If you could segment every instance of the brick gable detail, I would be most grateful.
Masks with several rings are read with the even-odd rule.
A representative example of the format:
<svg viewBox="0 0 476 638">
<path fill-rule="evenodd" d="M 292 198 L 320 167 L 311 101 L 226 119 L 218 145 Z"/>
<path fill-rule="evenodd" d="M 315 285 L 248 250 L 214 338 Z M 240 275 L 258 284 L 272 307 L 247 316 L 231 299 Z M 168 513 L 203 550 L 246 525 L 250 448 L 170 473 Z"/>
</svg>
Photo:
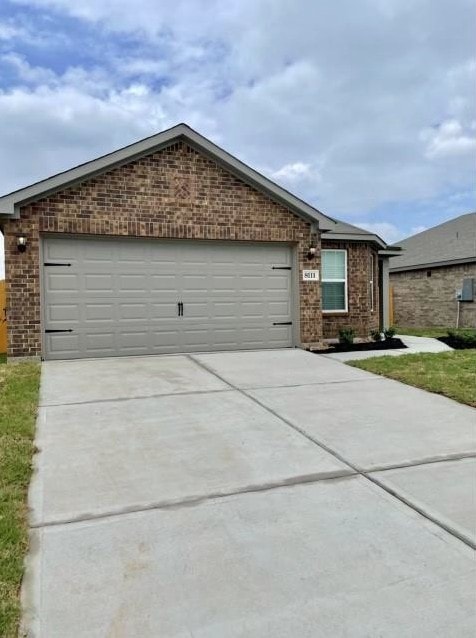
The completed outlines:
<svg viewBox="0 0 476 638">
<path fill-rule="evenodd" d="M 4 221 L 10 357 L 41 355 L 40 260 L 40 239 L 42 234 L 55 233 L 78 235 L 190 239 L 285 242 L 296 247 L 299 270 L 319 267 L 319 239 L 311 236 L 311 224 L 247 184 L 183 142 L 178 142 L 163 150 L 119 167 L 23 207 L 20 219 Z M 318 345 L 322 337 L 322 321 L 319 285 L 302 282 L 299 273 L 295 277 L 298 287 L 301 344 L 306 348 Z M 19 253 L 16 247 L 16 236 L 19 232 L 28 235 L 28 247 L 26 253 Z M 310 243 L 318 246 L 316 258 L 311 261 L 306 257 Z"/>
</svg>

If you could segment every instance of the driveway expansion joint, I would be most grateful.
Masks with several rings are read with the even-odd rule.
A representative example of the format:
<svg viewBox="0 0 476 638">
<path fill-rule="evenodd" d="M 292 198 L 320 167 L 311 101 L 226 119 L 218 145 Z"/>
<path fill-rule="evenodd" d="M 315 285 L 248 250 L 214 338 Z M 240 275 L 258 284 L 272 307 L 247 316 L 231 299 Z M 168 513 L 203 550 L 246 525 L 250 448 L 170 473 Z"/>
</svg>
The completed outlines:
<svg viewBox="0 0 476 638">
<path fill-rule="evenodd" d="M 362 473 L 369 474 L 376 472 L 382 472 L 401 469 L 405 469 L 409 468 L 441 463 L 450 462 L 467 459 L 476 458 L 476 453 L 472 452 L 467 453 L 463 452 L 461 453 L 449 453 L 443 457 L 441 456 L 435 456 L 417 460 L 393 464 L 389 464 L 380 466 L 374 466 L 370 468 L 365 468 Z"/>
<path fill-rule="evenodd" d="M 359 473 L 344 469 L 334 471 L 320 472 L 298 476 L 293 476 L 289 478 L 262 484 L 252 484 L 238 489 L 187 497 L 183 499 L 156 502 L 146 505 L 130 506 L 97 514 L 84 514 L 69 518 L 53 520 L 40 523 L 34 523 L 29 526 L 31 530 L 39 530 L 64 525 L 68 525 L 92 521 L 98 521 L 123 515 L 139 513 L 150 511 L 159 511 L 176 510 L 186 507 L 191 507 L 229 497 L 264 492 L 282 488 L 291 487 L 313 483 L 346 479 L 356 477 Z"/>
<path fill-rule="evenodd" d="M 353 472 L 352 476 L 360 475 L 365 479 L 372 483 L 423 517 L 473 549 L 476 549 L 474 542 L 451 527 L 426 512 L 421 508 L 398 494 L 393 490 L 382 483 L 372 476 L 372 472 L 382 471 L 386 469 L 398 469 L 393 466 L 391 467 L 384 466 L 378 470 L 374 468 L 370 469 L 364 469 L 346 459 L 336 451 L 314 437 L 310 435 L 301 428 L 247 392 L 257 390 L 255 387 L 243 389 L 236 386 L 228 381 L 204 363 L 195 359 L 192 355 L 186 355 L 192 360 L 208 372 L 217 378 L 256 403 L 313 443 L 333 456 L 342 463 L 348 466 Z M 466 458 L 476 456 L 470 452 L 467 456 L 462 453 L 461 457 L 459 456 L 449 455 L 424 461 L 423 464 L 430 462 L 457 460 L 459 458 Z M 415 467 L 421 463 L 415 462 L 401 467 Z M 319 385 L 328 385 L 324 383 Z M 272 386 L 278 388 L 281 386 Z"/>
<path fill-rule="evenodd" d="M 429 513 L 421 506 L 416 504 L 415 501 L 410 499 L 399 493 L 394 489 L 384 484 L 375 477 L 368 474 L 363 474 L 364 477 L 410 508 L 425 518 L 444 530 L 451 535 L 457 538 L 462 542 L 474 550 L 476 550 L 476 542 L 470 538 L 470 536 L 461 532 L 452 525 L 445 523 L 437 517 Z"/>
<path fill-rule="evenodd" d="M 146 395 L 141 395 L 130 397 L 115 397 L 103 399 L 95 399 L 84 401 L 78 401 L 59 403 L 40 403 L 38 407 L 41 408 L 49 408 L 71 406 L 109 403 L 122 402 L 126 402 L 138 400 L 152 399 L 165 398 L 177 396 L 199 395 L 232 392 L 233 388 L 223 388 L 225 389 L 188 391 L 178 392 L 162 393 Z"/>
<path fill-rule="evenodd" d="M 374 377 L 355 379 L 334 380 L 326 381 L 317 381 L 306 383 L 270 385 L 270 386 L 262 385 L 264 386 L 259 385 L 247 386 L 240 389 L 242 390 L 258 390 L 271 389 L 290 388 L 299 387 L 322 386 L 345 384 L 353 384 L 366 383 L 385 380 L 385 377 L 378 375 L 373 375 Z M 221 379 L 217 374 L 216 376 Z"/>
</svg>

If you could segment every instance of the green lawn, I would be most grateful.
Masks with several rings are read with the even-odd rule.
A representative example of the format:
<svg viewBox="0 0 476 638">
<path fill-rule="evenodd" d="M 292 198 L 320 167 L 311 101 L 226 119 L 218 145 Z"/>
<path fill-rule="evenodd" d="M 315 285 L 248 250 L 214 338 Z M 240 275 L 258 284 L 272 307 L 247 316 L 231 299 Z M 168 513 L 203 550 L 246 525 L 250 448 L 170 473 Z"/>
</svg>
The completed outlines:
<svg viewBox="0 0 476 638">
<path fill-rule="evenodd" d="M 0 637 L 5 638 L 17 637 L 20 612 L 19 591 L 22 577 L 24 556 L 28 548 L 27 511 L 26 500 L 31 471 L 31 461 L 34 450 L 33 441 L 38 400 L 40 365 L 33 363 L 10 365 L 4 362 L 0 364 Z"/>
<path fill-rule="evenodd" d="M 397 357 L 387 356 L 352 362 L 350 365 L 406 383 L 429 391 L 444 395 L 463 403 L 476 407 L 476 349 L 469 349 L 450 352 L 401 355 Z"/>
</svg>

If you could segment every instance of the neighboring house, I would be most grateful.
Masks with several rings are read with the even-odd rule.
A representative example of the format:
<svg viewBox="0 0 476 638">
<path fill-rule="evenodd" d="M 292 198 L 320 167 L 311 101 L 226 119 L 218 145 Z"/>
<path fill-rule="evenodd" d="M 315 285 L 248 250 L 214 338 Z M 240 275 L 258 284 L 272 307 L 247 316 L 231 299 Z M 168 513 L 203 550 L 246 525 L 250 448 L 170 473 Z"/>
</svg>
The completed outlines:
<svg viewBox="0 0 476 638">
<path fill-rule="evenodd" d="M 461 216 L 399 242 L 403 250 L 402 255 L 390 259 L 390 282 L 393 290 L 394 308 L 394 321 L 396 325 L 412 327 L 435 326 L 445 326 L 476 327 L 476 212 Z"/>
<path fill-rule="evenodd" d="M 340 327 L 352 326 L 361 337 L 388 321 L 388 257 L 395 253 L 376 235 L 333 220 L 264 177 L 182 123 L 166 131 L 0 198 L 0 225 L 5 236 L 9 342 L 8 357 L 41 357 L 50 359 L 282 347 L 318 348 L 326 337 L 336 337 Z"/>
</svg>

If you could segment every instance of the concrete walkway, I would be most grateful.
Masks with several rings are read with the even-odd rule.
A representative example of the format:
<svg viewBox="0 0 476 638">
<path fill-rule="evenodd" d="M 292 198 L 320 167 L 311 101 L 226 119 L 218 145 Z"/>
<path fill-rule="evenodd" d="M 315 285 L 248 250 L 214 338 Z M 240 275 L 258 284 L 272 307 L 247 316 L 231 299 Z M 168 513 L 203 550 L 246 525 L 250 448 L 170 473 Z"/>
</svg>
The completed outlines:
<svg viewBox="0 0 476 638">
<path fill-rule="evenodd" d="M 427 353 L 449 352 L 454 349 L 434 338 L 403 335 L 395 335 L 403 342 L 406 347 L 405 349 L 391 349 L 384 351 L 378 350 L 331 353 L 323 356 L 340 361 L 347 361 L 358 360 L 376 357 L 387 356 L 398 356 L 406 354 Z"/>
<path fill-rule="evenodd" d="M 257 638 L 332 637 L 473 636 L 475 623 L 474 604 L 476 535 L 474 509 L 476 473 L 476 410 L 299 349 L 198 355 L 50 362 L 43 365 L 35 474 L 30 491 L 31 547 L 23 589 L 25 635 L 48 638 L 183 638 Z"/>
</svg>

